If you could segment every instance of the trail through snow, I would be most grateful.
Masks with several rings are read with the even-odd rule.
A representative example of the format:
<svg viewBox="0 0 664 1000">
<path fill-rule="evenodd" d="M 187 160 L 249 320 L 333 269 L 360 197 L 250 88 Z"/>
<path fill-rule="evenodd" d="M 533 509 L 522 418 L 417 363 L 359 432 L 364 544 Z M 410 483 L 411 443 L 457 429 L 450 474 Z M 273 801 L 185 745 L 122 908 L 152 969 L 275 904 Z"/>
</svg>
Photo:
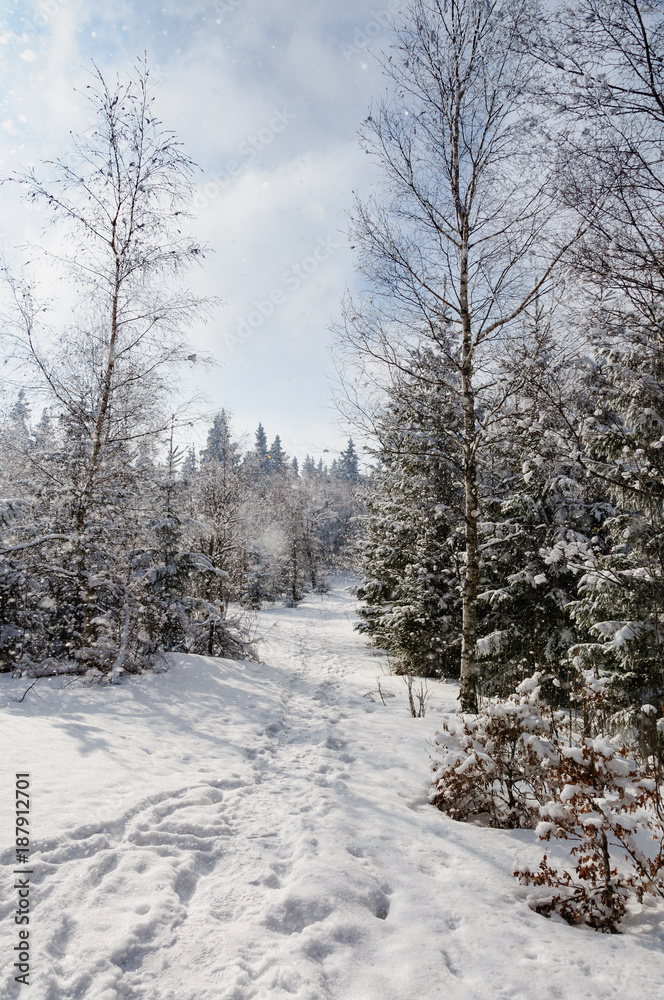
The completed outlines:
<svg viewBox="0 0 664 1000">
<path fill-rule="evenodd" d="M 45 679 L 18 704 L 24 688 L 8 677 L 0 678 L 2 785 L 2 882 L 0 886 L 0 993 L 11 999 L 19 994 L 12 967 L 16 935 L 11 813 L 15 770 L 32 774 L 32 983 L 27 994 L 35 1000 L 431 1000 L 644 1000 L 663 996 L 662 908 L 635 908 L 618 938 L 540 918 L 529 910 L 511 873 L 517 858 L 536 864 L 541 854 L 532 833 L 457 825 L 428 805 L 427 744 L 442 713 L 455 711 L 455 686 L 436 683 L 426 719 L 410 718 L 403 681 L 384 675 L 384 662 L 354 633 L 354 600 L 340 583 L 328 597 L 312 597 L 297 608 L 262 612 L 261 664 L 172 655 L 167 670 L 105 689 Z M 375 692 L 377 675 L 390 697 L 385 707 Z"/>
</svg>

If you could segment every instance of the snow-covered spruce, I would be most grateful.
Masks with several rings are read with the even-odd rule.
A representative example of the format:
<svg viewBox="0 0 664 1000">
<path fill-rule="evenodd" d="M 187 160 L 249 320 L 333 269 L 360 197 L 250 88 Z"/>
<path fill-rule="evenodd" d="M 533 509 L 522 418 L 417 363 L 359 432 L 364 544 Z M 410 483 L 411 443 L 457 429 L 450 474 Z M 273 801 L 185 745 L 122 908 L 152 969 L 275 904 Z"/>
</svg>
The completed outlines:
<svg viewBox="0 0 664 1000">
<path fill-rule="evenodd" d="M 459 590 L 459 564 L 462 541 L 460 522 L 462 498 L 454 477 L 459 473 L 449 455 L 449 435 L 455 419 L 453 402 L 439 391 L 427 395 L 415 384 L 403 378 L 394 390 L 377 426 L 378 444 L 373 455 L 375 466 L 362 494 L 366 510 L 361 518 L 360 567 L 364 577 L 357 594 L 361 601 L 359 630 L 388 653 L 397 672 L 429 676 L 458 676 L 461 629 L 461 598 Z M 433 371 L 443 366 L 439 358 L 427 354 L 412 358 L 412 364 Z"/>
</svg>

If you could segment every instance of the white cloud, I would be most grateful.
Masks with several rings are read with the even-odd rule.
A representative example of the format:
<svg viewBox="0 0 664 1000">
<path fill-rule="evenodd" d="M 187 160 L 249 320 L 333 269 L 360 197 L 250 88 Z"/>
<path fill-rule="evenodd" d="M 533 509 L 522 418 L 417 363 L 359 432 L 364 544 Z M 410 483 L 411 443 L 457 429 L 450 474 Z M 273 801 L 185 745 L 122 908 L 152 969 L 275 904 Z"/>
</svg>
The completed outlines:
<svg viewBox="0 0 664 1000">
<path fill-rule="evenodd" d="M 109 78 L 128 69 L 146 49 L 154 71 L 158 113 L 202 167 L 199 191 L 216 182 L 193 224 L 196 232 L 215 252 L 193 279 L 197 292 L 220 296 L 226 304 L 208 327 L 194 332 L 196 347 L 219 348 L 227 331 L 252 309 L 252 303 L 283 285 L 283 275 L 309 255 L 318 238 L 342 237 L 353 189 L 366 189 L 371 181 L 371 164 L 358 148 L 355 134 L 371 99 L 382 87 L 379 71 L 361 47 L 370 34 L 378 45 L 387 36 L 375 24 L 373 0 L 341 0 L 333 6 L 321 0 L 306 4 L 292 0 L 165 0 L 122 0 L 110 6 L 86 0 L 53 0 L 49 21 L 20 39 L 18 22 L 0 26 L 6 99 L 1 107 L 5 130 L 24 146 L 3 149 L 3 173 L 65 152 L 71 132 L 80 131 L 90 120 L 84 96 L 91 58 Z M 355 281 L 349 250 L 341 248 L 320 266 L 243 345 L 224 358 L 224 368 L 203 382 L 213 407 L 231 405 L 239 425 L 253 428 L 259 419 L 291 444 L 339 441 L 327 399 L 329 327 L 346 284 Z M 15 204 L 15 193 L 0 189 L 1 227 L 10 248 L 38 235 L 39 217 Z M 276 112 L 286 116 L 285 127 L 267 137 Z"/>
</svg>

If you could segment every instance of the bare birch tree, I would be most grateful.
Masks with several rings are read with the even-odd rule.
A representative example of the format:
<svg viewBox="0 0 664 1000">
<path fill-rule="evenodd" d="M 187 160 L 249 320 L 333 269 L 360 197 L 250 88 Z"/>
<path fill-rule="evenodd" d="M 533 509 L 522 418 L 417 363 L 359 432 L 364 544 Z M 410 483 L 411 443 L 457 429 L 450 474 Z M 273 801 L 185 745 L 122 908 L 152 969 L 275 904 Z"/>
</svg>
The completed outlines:
<svg viewBox="0 0 664 1000">
<path fill-rule="evenodd" d="M 508 378 L 505 365 L 510 343 L 529 311 L 550 289 L 556 266 L 579 232 L 553 232 L 559 204 L 544 133 L 538 129 L 530 94 L 538 67 L 520 43 L 528 23 L 541 15 L 537 5 L 503 0 L 412 0 L 395 32 L 394 48 L 383 64 L 392 85 L 391 94 L 367 117 L 362 142 L 382 171 L 383 181 L 374 197 L 356 206 L 353 234 L 371 291 L 346 303 L 342 350 L 359 369 L 358 382 L 395 383 L 405 374 L 407 383 L 434 386 L 435 374 L 409 362 L 423 345 L 441 356 L 450 375 L 444 390 L 455 397 L 462 416 L 459 429 L 450 427 L 448 448 L 457 456 L 464 497 L 465 559 L 462 580 L 461 706 L 466 712 L 478 710 L 477 610 L 480 562 L 478 531 L 480 492 L 478 463 L 487 434 L 518 387 L 518 372 Z"/>
<path fill-rule="evenodd" d="M 14 178 L 24 189 L 28 200 L 43 204 L 60 230 L 62 247 L 50 255 L 80 296 L 76 306 L 75 322 L 57 346 L 39 326 L 33 297 L 15 283 L 13 288 L 28 355 L 52 395 L 89 440 L 88 474 L 80 490 L 77 520 L 81 529 L 101 470 L 103 451 L 128 436 L 155 433 L 156 402 L 163 399 L 172 372 L 185 360 L 188 345 L 183 330 L 199 312 L 203 303 L 177 284 L 178 274 L 203 254 L 202 247 L 181 232 L 188 202 L 193 165 L 171 133 L 162 129 L 155 113 L 147 64 L 139 64 L 132 78 L 111 88 L 97 70 L 87 96 L 97 117 L 92 128 L 73 139 L 73 150 L 65 157 L 43 164 L 52 175 L 45 179 L 34 171 Z"/>
<path fill-rule="evenodd" d="M 109 85 L 96 69 L 86 92 L 95 117 L 89 129 L 73 138 L 69 154 L 11 179 L 52 218 L 54 238 L 33 251 L 42 255 L 65 289 L 72 318 L 68 324 L 51 320 L 35 282 L 18 280 L 5 269 L 10 300 L 8 325 L 38 388 L 58 427 L 59 457 L 23 456 L 33 470 L 42 509 L 35 521 L 16 525 L 16 546 L 28 546 L 45 573 L 68 584 L 68 597 L 61 599 L 60 618 L 69 618 L 71 627 L 60 629 L 70 647 L 94 647 L 100 629 L 99 592 L 113 593 L 112 603 L 121 607 L 113 621 L 128 623 L 130 611 L 129 562 L 113 576 L 111 551 L 114 544 L 127 555 L 139 521 L 149 515 L 149 491 L 144 483 L 171 421 L 169 396 L 180 368 L 196 359 L 187 343 L 188 329 L 205 305 L 181 284 L 180 274 L 203 255 L 202 248 L 184 232 L 193 166 L 172 134 L 157 120 L 147 64 L 141 62 L 128 80 Z M 124 650 L 127 628 L 122 623 L 118 643 Z"/>
</svg>

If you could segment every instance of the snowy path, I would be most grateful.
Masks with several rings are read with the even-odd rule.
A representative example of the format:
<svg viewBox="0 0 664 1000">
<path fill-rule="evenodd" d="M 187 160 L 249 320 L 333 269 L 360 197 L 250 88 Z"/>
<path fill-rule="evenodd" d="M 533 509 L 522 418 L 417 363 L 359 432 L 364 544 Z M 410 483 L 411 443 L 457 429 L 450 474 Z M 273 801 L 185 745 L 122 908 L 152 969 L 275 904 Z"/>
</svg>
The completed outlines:
<svg viewBox="0 0 664 1000">
<path fill-rule="evenodd" d="M 353 630 L 353 601 L 340 587 L 329 597 L 262 614 L 261 665 L 179 656 L 166 673 L 129 679 L 116 689 L 61 687 L 62 681 L 45 682 L 20 705 L 13 700 L 24 689 L 0 677 L 2 794 L 9 803 L 15 769 L 32 772 L 33 812 L 32 998 L 39 1000 L 287 1000 L 555 1000 L 647 1000 L 663 995 L 662 910 L 654 907 L 632 915 L 621 937 L 607 937 L 537 917 L 527 909 L 511 872 L 516 856 L 535 862 L 539 855 L 531 833 L 484 830 L 453 823 L 427 805 L 427 740 L 436 729 L 436 716 L 454 709 L 454 688 L 436 684 L 428 718 L 414 721 L 407 712 L 404 686 L 398 678 L 383 678 L 382 687 L 395 695 L 386 706 L 367 697 L 384 662 L 372 654 Z M 13 852 L 3 850 L 0 892 L 0 993 L 18 996 L 12 973 L 15 895 L 9 872 Z M 2 810 L 2 844 L 11 843 L 10 816 Z"/>
</svg>

